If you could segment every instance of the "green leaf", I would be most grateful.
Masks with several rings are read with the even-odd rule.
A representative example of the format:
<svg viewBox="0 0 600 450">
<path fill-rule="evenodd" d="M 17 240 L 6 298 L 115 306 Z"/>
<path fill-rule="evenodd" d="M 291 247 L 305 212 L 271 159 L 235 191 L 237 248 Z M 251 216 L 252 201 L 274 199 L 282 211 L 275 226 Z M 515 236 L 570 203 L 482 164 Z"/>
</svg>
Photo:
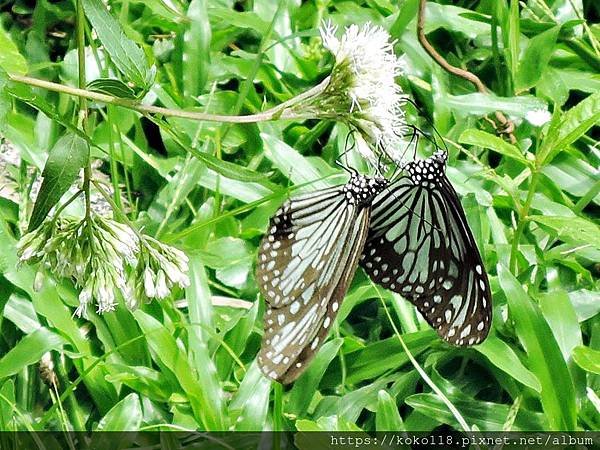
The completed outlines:
<svg viewBox="0 0 600 450">
<path fill-rule="evenodd" d="M 449 399 L 461 413 L 468 424 L 475 425 L 480 431 L 497 431 L 502 429 L 510 410 L 510 406 L 508 405 L 479 400 L 468 400 L 448 395 Z M 435 394 L 422 393 L 424 394 L 414 394 L 406 399 L 406 404 L 422 414 L 432 418 L 441 423 L 449 424 L 456 429 L 460 427 L 454 416 L 448 409 L 445 403 Z M 543 415 L 522 409 L 518 413 L 511 431 L 526 431 L 545 430 L 547 426 Z"/>
<path fill-rule="evenodd" d="M 496 336 L 489 336 L 483 343 L 473 348 L 482 354 L 494 365 L 518 381 L 540 393 L 542 388 L 539 381 L 536 376 L 523 365 L 511 347 Z"/>
<path fill-rule="evenodd" d="M 523 155 L 517 147 L 492 134 L 476 129 L 467 129 L 459 136 L 459 142 L 471 145 L 476 145 L 481 147 L 490 149 L 507 157 L 518 161 L 525 165 L 529 165 L 531 164 Z"/>
<path fill-rule="evenodd" d="M 170 369 L 177 379 L 181 388 L 186 394 L 196 417 L 207 430 L 223 430 L 220 414 L 214 410 L 204 389 L 189 363 L 187 356 L 174 337 L 166 327 L 153 317 L 140 310 L 135 310 L 134 315 L 140 327 L 146 335 L 146 339 L 152 352 L 164 366 Z"/>
<path fill-rule="evenodd" d="M 26 60 L 20 53 L 8 34 L 2 27 L 0 21 L 0 50 L 0 68 L 10 74 L 23 75 L 27 73 L 28 69 Z"/>
<path fill-rule="evenodd" d="M 583 346 L 579 346 L 574 349 L 573 353 L 573 357 L 578 366 L 587 371 L 593 373 L 600 375 L 600 351 L 592 349 L 588 347 Z"/>
<path fill-rule="evenodd" d="M 210 55 L 211 29 L 207 9 L 207 0 L 192 0 L 187 9 L 188 28 L 184 34 L 183 40 L 182 65 L 184 93 L 189 97 L 196 97 L 201 94 L 207 79 L 210 65 Z"/>
<path fill-rule="evenodd" d="M 312 399 L 312 393 L 317 392 L 321 380 L 327 368 L 338 352 L 343 343 L 343 339 L 337 338 L 324 344 L 309 367 L 298 379 L 295 383 L 290 393 L 289 401 L 287 411 L 298 416 L 302 416 L 307 410 Z"/>
<path fill-rule="evenodd" d="M 508 50 L 508 63 L 513 82 L 516 79 L 518 70 L 518 58 L 520 50 L 520 28 L 519 5 L 518 0 L 509 0 L 510 10 L 508 17 L 508 35 L 506 39 Z"/>
<path fill-rule="evenodd" d="M 142 417 L 142 411 L 139 397 L 136 393 L 131 393 L 126 397 L 115 405 L 100 421 L 95 431 L 137 431 L 141 425 Z"/>
<path fill-rule="evenodd" d="M 189 261 L 191 285 L 186 289 L 186 297 L 188 301 L 189 319 L 191 323 L 189 327 L 189 345 L 191 356 L 191 363 L 199 377 L 198 382 L 202 391 L 203 402 L 209 404 L 211 409 L 211 419 L 220 430 L 226 428 L 226 416 L 224 412 L 224 395 L 220 385 L 215 365 L 209 347 L 209 333 L 206 331 L 214 329 L 213 320 L 212 297 L 207 278 L 205 269 L 199 257 L 195 255 Z"/>
<path fill-rule="evenodd" d="M 565 113 L 557 127 L 558 132 L 556 136 L 551 139 L 545 138 L 539 156 L 541 162 L 546 165 L 560 152 L 583 135 L 593 126 L 600 121 L 600 92 L 596 92 L 583 100 Z"/>
<path fill-rule="evenodd" d="M 239 413 L 235 427 L 235 431 L 263 431 L 265 428 L 269 403 L 269 396 L 271 388 L 271 381 L 263 376 L 255 360 L 247 370 L 237 392 L 230 405 L 230 411 Z"/>
<path fill-rule="evenodd" d="M 103 46 L 111 57 L 112 61 L 121 73 L 130 81 L 141 88 L 148 88 L 152 81 L 153 74 L 149 67 L 144 53 L 138 45 L 127 37 L 119 23 L 108 11 L 101 0 L 83 0 L 83 5 L 85 13 Z"/>
<path fill-rule="evenodd" d="M 530 95 L 526 95 L 515 97 L 500 97 L 492 94 L 473 93 L 462 95 L 446 95 L 441 97 L 438 101 L 441 107 L 450 108 L 457 114 L 461 116 L 468 115 L 472 115 L 479 116 L 492 113 L 499 110 L 507 114 L 522 118 L 526 118 L 527 114 L 535 110 L 547 110 L 547 104 L 541 99 Z"/>
<path fill-rule="evenodd" d="M 570 373 L 560 351 L 559 347 L 548 324 L 544 319 L 539 309 L 523 289 L 519 282 L 503 265 L 498 264 L 498 272 L 500 284 L 508 301 L 510 316 L 514 321 L 517 334 L 527 353 L 527 365 L 536 376 L 542 385 L 541 398 L 542 406 L 552 430 L 575 430 L 576 424 L 576 409 L 574 388 Z"/>
<path fill-rule="evenodd" d="M 0 132 L 6 129 L 6 117 L 10 110 L 11 106 L 11 102 L 6 88 L 8 84 L 8 80 L 6 72 L 0 67 Z"/>
<path fill-rule="evenodd" d="M 547 216 L 537 215 L 532 215 L 530 219 L 545 227 L 550 228 L 557 237 L 562 240 L 569 243 L 577 243 L 590 245 L 600 250 L 600 228 L 592 222 L 580 217 Z"/>
<path fill-rule="evenodd" d="M 404 431 L 405 429 L 403 421 L 400 415 L 394 398 L 384 390 L 380 390 L 378 394 L 378 399 L 376 417 L 376 432 L 387 431 Z"/>
<path fill-rule="evenodd" d="M 126 84 L 120 80 L 109 78 L 99 78 L 92 81 L 87 84 L 87 89 L 91 91 L 97 92 L 121 98 L 137 99 L 136 98 L 135 92 Z"/>
<path fill-rule="evenodd" d="M 17 373 L 24 368 L 32 364 L 39 362 L 44 353 L 61 348 L 66 342 L 61 336 L 45 328 L 40 328 L 22 339 L 3 356 L 0 360 L 0 379 L 4 378 Z"/>
<path fill-rule="evenodd" d="M 86 165 L 89 157 L 89 147 L 87 142 L 78 135 L 68 132 L 55 143 L 50 151 L 42 175 L 43 181 L 39 191 L 29 223 L 28 231 L 32 231 L 39 227 L 45 219 L 49 212 L 57 203 L 77 178 L 81 169 Z"/>
<path fill-rule="evenodd" d="M 325 180 L 321 180 L 322 175 L 313 164 L 296 150 L 277 138 L 267 133 L 261 133 L 261 137 L 264 141 L 265 155 L 273 164 L 278 169 L 295 184 L 300 184 L 309 182 L 313 182 L 314 189 L 326 188 L 331 185 Z"/>
<path fill-rule="evenodd" d="M 573 349 L 582 344 L 581 328 L 580 329 L 575 310 L 570 300 L 566 291 L 556 289 L 546 293 L 536 295 L 539 301 L 540 308 L 553 333 L 565 360 L 568 363 L 571 357 Z"/>
<path fill-rule="evenodd" d="M 15 387 L 13 379 L 7 379 L 0 389 L 0 429 L 4 432 L 14 429 L 12 424 L 16 420 L 13 407 L 16 403 L 15 394 Z"/>
<path fill-rule="evenodd" d="M 538 82 L 550 59 L 554 51 L 554 47 L 561 27 L 557 25 L 533 37 L 529 42 L 519 62 L 517 76 L 515 82 L 515 86 L 517 90 L 526 90 L 532 87 Z"/>
</svg>

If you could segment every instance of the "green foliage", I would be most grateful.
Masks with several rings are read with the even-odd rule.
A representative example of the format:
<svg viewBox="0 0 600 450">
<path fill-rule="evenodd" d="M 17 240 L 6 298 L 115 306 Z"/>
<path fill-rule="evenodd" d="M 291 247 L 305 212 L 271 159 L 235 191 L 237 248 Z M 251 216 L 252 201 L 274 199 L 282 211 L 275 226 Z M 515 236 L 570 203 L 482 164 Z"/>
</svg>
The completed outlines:
<svg viewBox="0 0 600 450">
<path fill-rule="evenodd" d="M 38 196 L 31 215 L 28 231 L 32 231 L 40 226 L 50 211 L 67 191 L 71 186 L 89 159 L 89 148 L 87 142 L 76 134 L 66 132 L 48 152 L 48 157 L 42 175 L 43 179 Z"/>
<path fill-rule="evenodd" d="M 479 94 L 469 82 L 444 72 L 416 41 L 417 0 L 301 2 L 194 0 L 188 2 L 83 0 L 88 29 L 85 52 L 87 89 L 135 103 L 219 114 L 252 114 L 274 107 L 313 87 L 329 74 L 332 58 L 322 50 L 317 29 L 323 19 L 342 26 L 372 22 L 386 27 L 406 65 L 398 84 L 421 108 L 406 104 L 406 120 L 433 136 L 436 127 L 450 152 L 448 175 L 461 197 L 490 277 L 494 303 L 494 322 L 489 340 L 474 348 L 454 348 L 442 342 L 409 303 L 385 291 L 381 296 L 359 269 L 328 340 L 306 372 L 291 387 L 275 388 L 260 374 L 255 358 L 261 341 L 263 308 L 253 273 L 257 246 L 272 214 L 291 192 L 340 184 L 346 175 L 334 162 L 346 148 L 348 128 L 328 121 L 292 120 L 248 124 L 193 121 L 176 117 L 138 114 L 130 109 L 90 101 L 84 134 L 80 127 L 79 98 L 11 81 L 8 76 L 23 74 L 72 86 L 77 84 L 76 12 L 72 2 L 30 2 L 2 12 L 0 36 L 0 129 L 20 159 L 16 165 L 0 154 L 0 429 L 165 430 L 431 430 L 445 425 L 459 430 L 459 417 L 481 430 L 598 430 L 600 419 L 589 392 L 598 394 L 600 369 L 599 212 L 600 28 L 591 21 L 600 14 L 598 1 L 428 1 L 425 30 L 433 46 L 452 64 L 476 73 L 491 92 Z M 113 312 L 81 318 L 73 316 L 79 294 L 69 279 L 53 279 L 43 268 L 19 265 L 15 246 L 28 224 L 32 230 L 59 206 L 90 157 L 99 179 L 123 194 L 112 197 L 139 229 L 185 250 L 190 257 L 190 287 L 130 312 L 123 303 Z M 408 349 L 460 416 L 424 381 L 404 351 L 385 314 L 384 303 L 398 325 Z M 34 366 L 47 351 L 52 355 L 60 398 L 53 397 Z M 498 109 L 514 121 L 514 144 L 489 124 Z M 422 138 L 416 157 L 430 156 L 433 146 Z M 551 111 L 552 120 L 541 125 L 531 118 L 541 111 Z M 364 163 L 354 150 L 344 157 L 360 169 Z M 63 211 L 81 216 L 83 206 L 75 201 Z M 9 185 L 18 196 L 7 196 Z M 42 171 L 43 182 L 33 182 Z"/>
</svg>

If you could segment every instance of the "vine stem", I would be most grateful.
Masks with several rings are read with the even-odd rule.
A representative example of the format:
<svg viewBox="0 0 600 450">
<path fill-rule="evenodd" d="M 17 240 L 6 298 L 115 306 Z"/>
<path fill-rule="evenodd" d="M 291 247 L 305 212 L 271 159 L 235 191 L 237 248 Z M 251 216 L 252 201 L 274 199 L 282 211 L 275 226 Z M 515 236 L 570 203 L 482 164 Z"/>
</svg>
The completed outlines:
<svg viewBox="0 0 600 450">
<path fill-rule="evenodd" d="M 271 109 L 251 115 L 221 115 L 177 109 L 172 109 L 150 105 L 143 105 L 137 101 L 113 96 L 102 93 L 84 89 L 84 85 L 77 88 L 31 77 L 13 74 L 9 74 L 10 80 L 16 82 L 78 97 L 80 98 L 123 107 L 145 114 L 156 114 L 168 117 L 175 117 L 199 121 L 235 123 L 252 123 L 283 119 L 304 119 L 315 118 L 313 113 L 298 113 L 292 108 L 302 101 L 320 94 L 327 86 L 329 82 L 329 76 L 316 86 L 301 94 Z"/>
<path fill-rule="evenodd" d="M 481 94 L 490 92 L 478 76 L 471 72 L 452 65 L 442 56 L 441 56 L 428 40 L 425 34 L 425 13 L 427 0 L 419 0 L 418 18 L 417 25 L 417 31 L 418 39 L 422 47 L 431 57 L 435 62 L 448 72 L 454 75 L 465 79 L 473 84 Z M 513 134 L 514 128 L 514 124 L 500 111 L 496 111 L 495 116 L 501 127 L 500 132 L 508 136 L 511 143 L 517 143 Z"/>
</svg>

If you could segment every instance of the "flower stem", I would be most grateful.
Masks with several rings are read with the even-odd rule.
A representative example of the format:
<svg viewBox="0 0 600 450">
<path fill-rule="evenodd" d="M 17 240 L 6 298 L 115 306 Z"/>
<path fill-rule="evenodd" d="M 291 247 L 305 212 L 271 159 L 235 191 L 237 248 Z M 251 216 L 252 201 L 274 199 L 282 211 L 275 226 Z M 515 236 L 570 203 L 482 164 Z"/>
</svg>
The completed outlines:
<svg viewBox="0 0 600 450">
<path fill-rule="evenodd" d="M 78 62 L 78 83 L 79 89 L 84 89 L 86 82 L 85 49 L 85 17 L 83 7 L 82 0 L 77 0 L 76 19 L 76 34 Z M 85 218 L 88 223 L 91 213 L 91 201 L 90 190 L 91 168 L 91 162 L 88 155 L 88 159 L 84 168 L 84 173 L 83 190 L 85 194 Z M 79 107 L 78 126 L 85 132 L 87 120 L 87 98 L 83 96 L 79 98 Z"/>
<path fill-rule="evenodd" d="M 527 195 L 525 202 L 519 212 L 519 222 L 515 231 L 511 247 L 510 264 L 511 270 L 516 277 L 518 272 L 517 257 L 519 242 L 529 220 L 528 214 L 530 209 L 539 179 L 540 173 L 540 168 L 536 165 L 532 170 L 532 174 Z"/>
<path fill-rule="evenodd" d="M 198 121 L 222 122 L 231 123 L 254 123 L 275 120 L 297 120 L 314 118 L 314 114 L 298 112 L 293 109 L 299 102 L 298 97 L 302 100 L 316 95 L 324 90 L 328 79 L 304 93 L 268 110 L 256 114 L 239 116 L 233 115 L 223 115 L 160 107 L 149 105 L 144 105 L 136 101 L 87 90 L 81 87 L 77 88 L 31 77 L 9 74 L 11 81 L 37 87 L 56 92 L 63 93 L 102 103 L 120 106 L 145 114 L 156 114 L 168 117 L 175 117 Z"/>
</svg>

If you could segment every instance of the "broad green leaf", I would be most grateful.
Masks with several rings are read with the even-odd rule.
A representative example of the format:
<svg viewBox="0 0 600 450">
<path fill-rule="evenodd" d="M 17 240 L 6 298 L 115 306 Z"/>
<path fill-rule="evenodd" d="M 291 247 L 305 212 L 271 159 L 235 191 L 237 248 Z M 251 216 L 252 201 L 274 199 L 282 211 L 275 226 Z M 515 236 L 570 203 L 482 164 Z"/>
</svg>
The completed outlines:
<svg viewBox="0 0 600 450">
<path fill-rule="evenodd" d="M 474 347 L 473 348 L 485 356 L 491 363 L 523 384 L 533 389 L 537 392 L 541 392 L 541 386 L 539 381 L 536 376 L 523 365 L 511 347 L 497 337 L 492 335 L 487 338 L 483 343 Z"/>
<path fill-rule="evenodd" d="M 89 147 L 87 142 L 78 135 L 68 132 L 55 143 L 50 151 L 42 175 L 43 181 L 35 203 L 27 231 L 33 231 L 41 225 L 50 211 L 58 202 L 76 180 L 80 171 L 88 161 L 89 155 Z"/>
<path fill-rule="evenodd" d="M 514 321 L 517 334 L 528 355 L 527 366 L 536 376 L 542 385 L 541 398 L 542 406 L 552 430 L 574 430 L 576 426 L 576 409 L 574 388 L 570 373 L 560 351 L 559 347 L 548 324 L 544 319 L 539 309 L 523 289 L 519 282 L 503 265 L 499 264 L 498 269 L 499 281 L 508 301 L 510 316 Z"/>
<path fill-rule="evenodd" d="M 579 346 L 574 349 L 573 353 L 573 357 L 578 366 L 587 371 L 593 373 L 600 375 L 600 351 L 592 349 L 588 347 L 583 346 Z"/>
<path fill-rule="evenodd" d="M 517 76 L 515 82 L 515 86 L 517 90 L 526 90 L 532 87 L 537 83 L 546 67 L 554 50 L 557 37 L 561 27 L 555 26 L 531 38 L 519 62 Z"/>
<path fill-rule="evenodd" d="M 541 148 L 539 158 L 546 166 L 556 155 L 578 139 L 592 127 L 600 121 L 600 92 L 596 92 L 577 104 L 576 106 L 565 112 L 560 123 L 557 127 L 558 132 L 555 139 L 545 139 Z"/>
<path fill-rule="evenodd" d="M 23 75 L 27 73 L 28 69 L 26 60 L 20 53 L 18 49 L 11 39 L 8 33 L 3 28 L 0 22 L 0 50 L 0 68 L 7 72 L 9 74 Z"/>
<path fill-rule="evenodd" d="M 321 380 L 330 362 L 334 359 L 343 343 L 343 339 L 337 338 L 324 344 L 309 367 L 298 379 L 295 383 L 290 393 L 289 401 L 287 411 L 298 416 L 303 416 L 309 406 L 312 399 L 312 393 L 317 392 Z"/>
<path fill-rule="evenodd" d="M 498 137 L 483 131 L 475 129 L 467 129 L 459 136 L 459 142 L 466 144 L 475 145 L 495 151 L 507 157 L 518 161 L 525 165 L 530 165 L 530 163 L 523 155 L 516 146 L 509 143 Z"/>
<path fill-rule="evenodd" d="M 517 117 L 524 118 L 533 111 L 540 110 L 547 110 L 547 105 L 543 100 L 529 95 L 525 96 L 511 97 L 499 97 L 492 94 L 472 93 L 463 95 L 449 95 L 442 97 L 438 100 L 442 107 L 450 108 L 457 114 L 462 116 L 469 115 L 474 115 L 479 116 L 495 112 L 499 110 L 509 115 L 513 115 Z"/>
<path fill-rule="evenodd" d="M 573 349 L 582 344 L 582 340 L 581 331 L 574 308 L 567 294 L 564 290 L 554 290 L 550 292 L 536 295 L 539 301 L 540 308 L 551 329 L 564 357 L 565 361 L 569 361 L 571 357 Z"/>
<path fill-rule="evenodd" d="M 189 5 L 187 10 L 188 28 L 183 36 L 182 65 L 184 91 L 187 97 L 196 97 L 201 94 L 207 79 L 210 65 L 210 53 L 211 31 L 210 23 L 208 17 L 207 0 L 192 0 Z"/>
<path fill-rule="evenodd" d="M 383 431 L 404 431 L 405 429 L 403 421 L 398 410 L 395 399 L 388 394 L 385 390 L 380 390 L 378 394 L 378 399 L 376 417 L 376 431 L 380 432 Z"/>
<path fill-rule="evenodd" d="M 18 372 L 29 365 L 39 362 L 44 353 L 61 348 L 66 342 L 63 337 L 45 328 L 40 328 L 22 339 L 0 359 L 0 379 L 5 378 Z"/>
<path fill-rule="evenodd" d="M 85 13 L 102 44 L 110 56 L 114 64 L 125 77 L 139 87 L 144 89 L 148 87 L 152 81 L 153 75 L 149 67 L 144 53 L 140 47 L 126 36 L 120 24 L 110 13 L 101 0 L 82 0 Z"/>
<path fill-rule="evenodd" d="M 592 222 L 580 217 L 547 216 L 535 215 L 529 218 L 546 228 L 550 228 L 555 235 L 560 239 L 569 243 L 578 243 L 595 247 L 596 249 L 600 249 L 600 228 Z"/>
<path fill-rule="evenodd" d="M 142 417 L 142 411 L 139 397 L 136 393 L 131 393 L 112 408 L 100 421 L 95 431 L 137 431 L 141 425 Z"/>
</svg>

